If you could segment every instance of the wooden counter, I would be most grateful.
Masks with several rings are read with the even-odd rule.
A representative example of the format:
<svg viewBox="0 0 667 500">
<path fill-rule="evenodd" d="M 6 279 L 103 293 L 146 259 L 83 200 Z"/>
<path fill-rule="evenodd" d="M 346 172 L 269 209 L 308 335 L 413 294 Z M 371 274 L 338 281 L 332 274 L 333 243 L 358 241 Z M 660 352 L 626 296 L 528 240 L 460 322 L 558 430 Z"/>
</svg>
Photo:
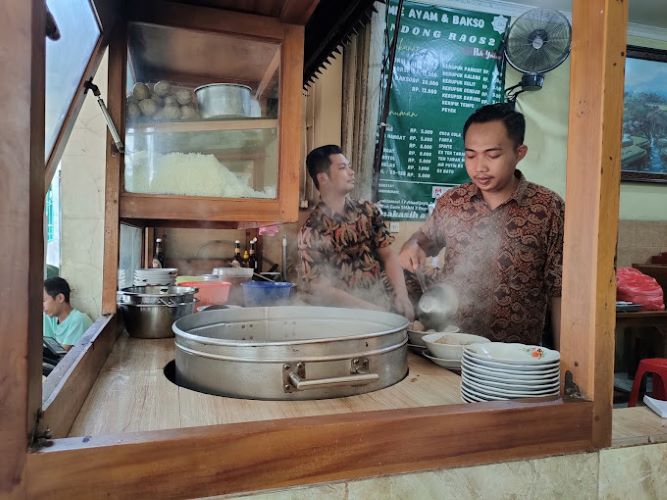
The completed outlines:
<svg viewBox="0 0 667 500">
<path fill-rule="evenodd" d="M 361 395 L 343 398 L 307 401 L 264 401 L 237 399 L 209 395 L 176 386 L 165 377 L 163 370 L 166 364 L 174 359 L 174 339 L 145 340 L 132 338 L 122 333 L 101 371 L 70 431 L 69 436 L 80 436 L 177 428 L 228 423 L 354 412 L 455 404 L 461 404 L 458 375 L 435 365 L 421 357 L 410 353 L 408 359 L 410 371 L 404 380 L 388 388 Z"/>
<path fill-rule="evenodd" d="M 629 408 L 618 408 L 613 410 L 612 415 L 612 447 L 618 447 L 667 442 L 667 419 L 662 419 L 647 407 L 641 406 Z"/>
</svg>

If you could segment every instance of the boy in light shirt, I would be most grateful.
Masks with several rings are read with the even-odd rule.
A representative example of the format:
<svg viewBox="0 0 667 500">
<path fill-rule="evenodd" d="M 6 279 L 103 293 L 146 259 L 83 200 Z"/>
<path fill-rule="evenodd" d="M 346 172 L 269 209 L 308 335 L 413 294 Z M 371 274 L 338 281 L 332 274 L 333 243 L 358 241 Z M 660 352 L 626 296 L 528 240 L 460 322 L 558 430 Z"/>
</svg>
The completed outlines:
<svg viewBox="0 0 667 500">
<path fill-rule="evenodd" d="M 91 325 L 92 321 L 86 314 L 73 308 L 70 304 L 70 296 L 71 290 L 67 281 L 59 277 L 55 277 L 45 280 L 43 294 L 43 336 L 53 338 L 68 351 Z"/>
</svg>

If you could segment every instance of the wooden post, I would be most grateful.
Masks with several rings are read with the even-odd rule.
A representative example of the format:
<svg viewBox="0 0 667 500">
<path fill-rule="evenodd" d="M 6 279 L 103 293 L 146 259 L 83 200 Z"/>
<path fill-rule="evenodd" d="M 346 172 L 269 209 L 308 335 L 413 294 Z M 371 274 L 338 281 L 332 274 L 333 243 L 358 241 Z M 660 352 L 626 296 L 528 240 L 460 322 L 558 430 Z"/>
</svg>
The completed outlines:
<svg viewBox="0 0 667 500">
<path fill-rule="evenodd" d="M 620 0 L 574 0 L 573 5 L 573 34 L 571 62 L 567 170 L 561 348 L 564 369 L 571 371 L 584 396 L 594 401 L 593 427 L 593 442 L 596 447 L 607 447 L 611 441 L 611 415 L 613 388 L 615 308 L 615 285 L 614 260 L 617 237 L 619 202 L 621 136 L 627 16 L 627 2 Z"/>
<path fill-rule="evenodd" d="M 107 132 L 107 142 L 105 190 L 104 252 L 103 269 L 102 314 L 113 314 L 116 310 L 116 294 L 118 279 L 118 267 L 120 235 L 119 201 L 121 186 L 121 175 L 122 155 L 115 150 L 110 133 Z M 109 112 L 123 138 L 125 129 L 123 105 L 124 99 L 123 91 L 125 83 L 126 26 L 124 22 L 118 24 L 112 38 L 109 48 L 109 58 L 107 99 Z"/>
<path fill-rule="evenodd" d="M 39 344 L 42 334 L 41 304 L 42 300 L 44 260 L 43 242 L 44 176 L 44 134 L 45 14 L 43 0 L 28 0 L 19 2 L 3 2 L 0 6 L 0 64 L 4 69 L 0 83 L 0 212 L 0 240 L 2 244 L 0 255 L 0 275 L 3 281 L 0 290 L 0 334 L 2 341 L 0 352 L 0 497 L 24 497 L 26 493 L 25 468 L 29 436 L 36 421 L 41 402 L 41 350 Z"/>
</svg>

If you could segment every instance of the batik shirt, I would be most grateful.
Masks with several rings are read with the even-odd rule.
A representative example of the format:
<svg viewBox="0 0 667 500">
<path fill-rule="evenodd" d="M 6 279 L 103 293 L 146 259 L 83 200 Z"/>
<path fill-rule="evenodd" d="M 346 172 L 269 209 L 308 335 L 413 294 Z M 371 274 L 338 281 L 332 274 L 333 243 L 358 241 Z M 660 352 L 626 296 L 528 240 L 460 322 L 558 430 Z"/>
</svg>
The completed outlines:
<svg viewBox="0 0 667 500">
<path fill-rule="evenodd" d="M 299 273 L 302 285 L 306 291 L 311 291 L 313 281 L 322 280 L 357 297 L 390 309 L 392 292 L 378 255 L 378 250 L 391 244 L 393 237 L 384 223 L 378 208 L 372 202 L 360 202 L 346 198 L 343 214 L 334 213 L 322 201 L 317 205 L 299 232 L 298 241 L 298 248 L 300 260 Z"/>
<path fill-rule="evenodd" d="M 515 172 L 519 182 L 509 199 L 492 211 L 485 201 L 479 189 L 472 182 L 448 190 L 438 201 L 434 212 L 417 233 L 417 239 L 429 255 L 437 254 L 442 248 L 446 247 L 442 280 L 454 286 L 459 296 L 458 323 L 462 331 L 487 337 L 493 341 L 516 342 L 538 344 L 541 340 L 549 299 L 561 296 L 561 290 L 564 202 L 559 196 L 546 188 L 526 181 L 520 171 Z"/>
</svg>

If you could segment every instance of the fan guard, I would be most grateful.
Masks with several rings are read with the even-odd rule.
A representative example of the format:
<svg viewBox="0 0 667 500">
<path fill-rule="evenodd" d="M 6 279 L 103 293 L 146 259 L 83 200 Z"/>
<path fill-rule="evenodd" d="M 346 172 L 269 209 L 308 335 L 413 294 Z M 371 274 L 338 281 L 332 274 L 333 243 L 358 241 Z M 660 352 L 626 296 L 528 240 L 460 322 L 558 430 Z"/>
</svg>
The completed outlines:
<svg viewBox="0 0 667 500">
<path fill-rule="evenodd" d="M 543 74 L 556 68 L 568 57 L 570 51 L 571 33 L 571 26 L 567 18 L 557 10 L 537 8 L 520 15 L 511 26 L 507 35 L 505 46 L 505 56 L 510 65 L 524 74 L 521 85 L 522 90 L 536 90 L 541 88 L 544 79 Z"/>
</svg>

